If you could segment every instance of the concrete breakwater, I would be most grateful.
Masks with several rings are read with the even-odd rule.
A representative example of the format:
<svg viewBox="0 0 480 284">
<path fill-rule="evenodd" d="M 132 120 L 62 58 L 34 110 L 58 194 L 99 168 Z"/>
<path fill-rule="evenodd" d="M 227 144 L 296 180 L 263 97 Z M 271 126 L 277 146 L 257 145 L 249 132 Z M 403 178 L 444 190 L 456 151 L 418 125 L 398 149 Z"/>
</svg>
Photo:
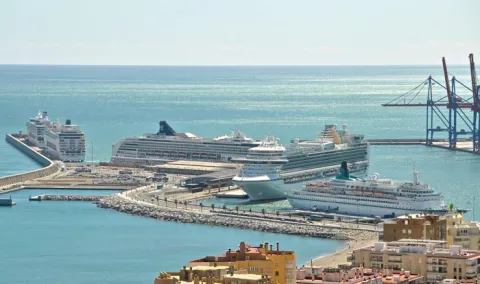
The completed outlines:
<svg viewBox="0 0 480 284">
<path fill-rule="evenodd" d="M 0 177 L 0 187 L 5 187 L 10 186 L 30 180 L 41 178 L 57 173 L 60 169 L 60 165 L 57 163 L 52 161 L 41 154 L 37 152 L 24 143 L 19 139 L 10 134 L 6 134 L 6 141 L 10 144 L 36 161 L 44 167 L 40 169 L 24 173 L 12 175 L 4 177 Z"/>
<path fill-rule="evenodd" d="M 201 212 L 184 210 L 175 208 L 158 206 L 133 200 L 127 197 L 123 194 L 116 194 L 103 198 L 96 202 L 98 207 L 112 209 L 117 211 L 161 220 L 188 223 L 192 223 L 252 230 L 275 233 L 297 235 L 311 237 L 341 240 L 361 240 L 377 238 L 377 232 L 361 231 L 337 227 L 337 228 L 309 225 L 299 222 L 295 222 L 276 220 L 263 220 L 259 218 L 249 218 L 245 216 L 238 216 L 221 214 L 221 212 L 212 212 L 206 209 Z"/>
<path fill-rule="evenodd" d="M 44 201 L 42 200 L 51 201 L 84 201 L 91 202 L 98 201 L 104 197 L 105 196 L 101 196 L 81 195 L 40 195 L 38 196 L 34 196 L 30 197 L 31 202 L 32 201 Z"/>
</svg>

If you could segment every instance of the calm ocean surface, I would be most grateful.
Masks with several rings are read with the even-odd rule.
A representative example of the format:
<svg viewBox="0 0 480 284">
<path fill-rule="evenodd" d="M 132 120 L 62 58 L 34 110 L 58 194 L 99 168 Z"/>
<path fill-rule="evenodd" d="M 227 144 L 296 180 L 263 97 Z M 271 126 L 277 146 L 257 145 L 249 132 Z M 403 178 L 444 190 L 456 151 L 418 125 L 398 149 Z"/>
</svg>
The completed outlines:
<svg viewBox="0 0 480 284">
<path fill-rule="evenodd" d="M 237 128 L 258 140 L 268 133 L 274 134 L 286 143 L 293 138 L 314 138 L 326 123 L 348 124 L 350 131 L 364 134 L 368 138 L 423 138 L 425 134 L 425 108 L 386 108 L 379 106 L 406 92 L 431 75 L 441 82 L 441 66 L 325 67 L 131 67 L 45 66 L 0 66 L 0 129 L 2 134 L 24 130 L 26 120 L 41 110 L 48 110 L 51 119 L 70 120 L 81 125 L 88 139 L 88 160 L 92 159 L 105 161 L 110 159 L 112 144 L 123 137 L 157 131 L 158 120 L 167 120 L 175 130 L 207 137 L 219 136 Z M 19 205 L 12 208 L 0 208 L 0 242 L 3 246 L 0 261 L 0 274 L 4 283 L 28 283 L 32 278 L 44 283 L 150 283 L 159 271 L 177 269 L 190 259 L 233 248 L 242 240 L 254 243 L 279 240 L 284 248 L 297 250 L 299 263 L 341 247 L 341 242 L 310 239 L 196 225 L 162 222 L 97 208 L 89 203 L 46 202 L 30 203 L 27 195 L 47 192 L 30 190 L 12 193 Z M 472 209 L 474 196 L 479 195 L 478 176 L 480 169 L 480 156 L 418 146 L 374 146 L 371 150 L 371 171 L 396 179 L 410 179 L 413 162 L 421 173 L 421 179 L 443 193 L 447 202 Z M 5 143 L 2 135 L 0 139 L 0 176 L 39 168 L 34 162 Z M 448 70 L 468 85 L 468 66 L 453 66 Z M 287 206 L 279 203 L 263 205 L 267 208 Z M 480 214 L 479 196 L 476 203 L 477 219 Z M 424 102 L 426 97 L 421 94 L 416 100 Z"/>
</svg>

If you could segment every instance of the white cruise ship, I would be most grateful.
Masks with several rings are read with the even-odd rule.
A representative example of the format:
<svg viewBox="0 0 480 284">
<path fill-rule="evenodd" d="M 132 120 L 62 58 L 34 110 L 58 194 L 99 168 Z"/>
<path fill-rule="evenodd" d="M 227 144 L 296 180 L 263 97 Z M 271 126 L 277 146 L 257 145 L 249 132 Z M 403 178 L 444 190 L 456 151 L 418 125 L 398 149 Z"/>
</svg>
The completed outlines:
<svg viewBox="0 0 480 284">
<path fill-rule="evenodd" d="M 442 194 L 435 191 L 427 185 L 419 182 L 419 174 L 415 170 L 413 173 L 413 181 L 404 182 L 387 179 L 380 179 L 378 174 L 374 174 L 371 179 L 363 179 L 350 176 L 348 171 L 342 164 L 341 171 L 337 177 L 327 181 L 306 183 L 305 188 L 287 193 L 287 198 L 290 203 L 295 209 L 332 212 L 351 215 L 366 216 L 377 216 L 389 218 L 402 215 L 409 213 L 434 212 L 439 213 L 444 213 L 448 211 L 445 205 Z"/>
<path fill-rule="evenodd" d="M 30 119 L 27 123 L 27 132 L 28 136 L 27 140 L 29 144 L 36 146 L 42 149 L 47 156 L 67 162 L 83 162 L 85 159 L 85 136 L 78 125 L 71 124 L 71 120 L 67 119 L 65 125 L 58 122 L 54 123 L 49 120 L 47 112 L 42 112 L 35 117 Z"/>
<path fill-rule="evenodd" d="M 252 201 L 286 199 L 285 193 L 295 184 L 299 184 L 309 180 L 321 180 L 335 176 L 342 161 L 349 161 L 350 170 L 360 176 L 364 176 L 367 172 L 369 159 L 368 144 L 361 135 L 350 134 L 346 129 L 346 125 L 338 132 L 335 125 L 327 125 L 324 130 L 318 136 L 316 140 L 306 140 L 302 141 L 295 139 L 286 147 L 280 146 L 277 140 L 270 136 L 262 143 L 261 151 L 255 148 L 250 150 L 248 156 L 233 159 L 234 162 L 245 164 L 242 171 L 233 178 L 233 183 L 242 188 Z"/>
<path fill-rule="evenodd" d="M 160 164 L 170 160 L 189 160 L 219 162 L 229 162 L 233 158 L 246 156 L 250 148 L 258 146 L 260 142 L 247 137 L 239 131 L 230 135 L 221 136 L 211 139 L 198 137 L 191 133 L 177 133 L 170 127 L 166 121 L 160 121 L 160 126 L 159 131 L 155 134 L 147 134 L 137 137 L 127 137 L 115 143 L 112 148 L 112 157 L 111 162 L 115 164 L 125 164 L 148 165 Z"/>
</svg>

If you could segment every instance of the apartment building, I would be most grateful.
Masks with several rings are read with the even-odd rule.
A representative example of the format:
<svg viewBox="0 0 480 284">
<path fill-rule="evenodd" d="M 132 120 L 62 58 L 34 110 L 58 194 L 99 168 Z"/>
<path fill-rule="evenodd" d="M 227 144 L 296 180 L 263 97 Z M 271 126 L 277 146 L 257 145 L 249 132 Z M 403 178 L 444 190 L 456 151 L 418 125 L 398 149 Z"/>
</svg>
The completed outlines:
<svg viewBox="0 0 480 284">
<path fill-rule="evenodd" d="M 357 267 L 365 267 L 378 270 L 407 271 L 424 276 L 426 283 L 436 283 L 445 279 L 465 280 L 467 281 L 475 279 L 480 275 L 480 251 L 476 250 L 465 250 L 460 246 L 454 245 L 447 249 L 445 241 L 403 239 L 395 242 L 379 242 L 374 245 L 355 250 L 348 259 Z"/>
<path fill-rule="evenodd" d="M 222 254 L 214 256 L 209 256 L 189 262 L 188 266 L 192 267 L 199 266 L 233 266 L 233 270 L 245 270 L 250 274 L 254 274 L 268 276 L 271 283 L 286 284 L 293 284 L 296 280 L 296 256 L 294 251 L 290 251 L 280 250 L 279 243 L 277 243 L 275 248 L 267 243 L 255 247 L 248 245 L 243 241 L 237 250 L 229 250 Z"/>
</svg>

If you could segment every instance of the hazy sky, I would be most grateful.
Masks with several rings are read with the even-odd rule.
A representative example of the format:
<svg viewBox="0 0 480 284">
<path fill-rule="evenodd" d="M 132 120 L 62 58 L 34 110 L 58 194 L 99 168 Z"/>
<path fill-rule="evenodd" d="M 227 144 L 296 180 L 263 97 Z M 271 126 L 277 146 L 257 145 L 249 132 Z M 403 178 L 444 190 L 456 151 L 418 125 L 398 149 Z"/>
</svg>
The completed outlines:
<svg viewBox="0 0 480 284">
<path fill-rule="evenodd" d="M 327 65 L 390 64 L 439 64 L 442 56 L 447 56 L 449 64 L 468 64 L 468 53 L 475 52 L 480 63 L 480 24 L 478 0 L 462 1 L 424 0 L 379 1 L 357 0 L 304 1 L 224 0 L 213 1 L 191 0 L 94 0 L 71 1 L 67 0 L 0 0 L 0 64 L 103 64 L 152 65 Z"/>
</svg>

